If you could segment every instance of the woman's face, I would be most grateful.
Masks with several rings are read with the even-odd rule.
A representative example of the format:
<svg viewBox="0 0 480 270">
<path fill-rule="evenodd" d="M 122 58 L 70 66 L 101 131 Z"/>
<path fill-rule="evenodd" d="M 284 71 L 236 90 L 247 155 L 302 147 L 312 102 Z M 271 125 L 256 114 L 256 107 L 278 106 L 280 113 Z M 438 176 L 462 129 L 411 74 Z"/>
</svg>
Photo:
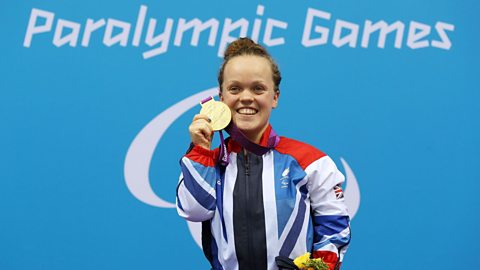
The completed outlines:
<svg viewBox="0 0 480 270">
<path fill-rule="evenodd" d="M 271 110 L 277 106 L 279 93 L 275 90 L 270 63 L 267 59 L 259 56 L 245 55 L 232 58 L 226 65 L 224 69 L 221 99 L 231 109 L 233 121 L 242 132 L 251 140 L 258 143 L 262 134 L 268 125 Z"/>
</svg>

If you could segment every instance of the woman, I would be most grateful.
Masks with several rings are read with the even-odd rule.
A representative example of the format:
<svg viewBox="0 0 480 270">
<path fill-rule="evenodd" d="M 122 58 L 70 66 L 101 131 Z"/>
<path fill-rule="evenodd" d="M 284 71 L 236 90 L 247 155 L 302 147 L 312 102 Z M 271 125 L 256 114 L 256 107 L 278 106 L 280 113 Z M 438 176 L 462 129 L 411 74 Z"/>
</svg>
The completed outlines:
<svg viewBox="0 0 480 270">
<path fill-rule="evenodd" d="M 345 253 L 350 239 L 349 220 L 340 184 L 345 180 L 330 158 L 312 146 L 284 137 L 278 137 L 269 124 L 270 113 L 278 104 L 280 92 L 279 87 L 281 77 L 278 67 L 265 49 L 248 38 L 241 38 L 228 45 L 218 77 L 220 99 L 231 109 L 233 125 L 244 135 L 233 134 L 227 139 L 228 165 L 218 164 L 219 149 L 210 150 L 213 131 L 208 117 L 200 114 L 195 116 L 189 128 L 192 144 L 188 152 L 181 160 L 182 176 L 177 189 L 177 208 L 179 215 L 191 221 L 203 222 L 202 240 L 204 252 L 214 269 L 238 269 L 243 270 L 278 269 L 275 261 L 276 257 L 293 259 L 307 252 L 326 261 L 331 269 L 338 269 Z M 244 143 L 244 137 L 256 145 Z M 258 155 L 258 148 L 266 149 Z"/>
</svg>

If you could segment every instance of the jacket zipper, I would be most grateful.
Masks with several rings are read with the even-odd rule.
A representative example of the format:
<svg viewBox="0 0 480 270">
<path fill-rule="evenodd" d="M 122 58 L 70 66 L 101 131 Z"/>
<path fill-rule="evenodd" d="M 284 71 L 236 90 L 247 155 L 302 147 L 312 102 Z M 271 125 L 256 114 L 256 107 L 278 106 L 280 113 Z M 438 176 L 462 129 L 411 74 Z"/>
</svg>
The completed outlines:
<svg viewBox="0 0 480 270">
<path fill-rule="evenodd" d="M 250 224 L 249 220 L 251 219 L 249 215 L 248 207 L 249 197 L 249 172 L 250 168 L 249 167 L 249 163 L 248 152 L 244 150 L 245 174 L 245 215 L 247 219 L 246 221 L 247 233 L 248 248 L 249 258 L 252 258 L 252 251 L 253 245 L 252 247 L 251 231 Z M 252 268 L 251 264 L 248 268 Z"/>
<path fill-rule="evenodd" d="M 245 158 L 245 176 L 248 177 L 249 175 L 249 163 L 248 152 L 244 152 Z"/>
</svg>

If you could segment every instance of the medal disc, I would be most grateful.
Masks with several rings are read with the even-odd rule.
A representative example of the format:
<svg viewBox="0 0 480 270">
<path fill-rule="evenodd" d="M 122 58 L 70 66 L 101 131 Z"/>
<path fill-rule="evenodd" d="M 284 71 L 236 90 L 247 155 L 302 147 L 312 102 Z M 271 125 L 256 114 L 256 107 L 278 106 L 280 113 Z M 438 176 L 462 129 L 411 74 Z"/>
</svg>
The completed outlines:
<svg viewBox="0 0 480 270">
<path fill-rule="evenodd" d="M 216 101 L 213 98 L 208 101 L 202 104 L 201 103 L 202 108 L 200 114 L 206 115 L 210 118 L 212 127 L 214 131 L 222 130 L 230 123 L 231 119 L 231 113 L 230 109 L 226 104 L 222 102 Z"/>
</svg>

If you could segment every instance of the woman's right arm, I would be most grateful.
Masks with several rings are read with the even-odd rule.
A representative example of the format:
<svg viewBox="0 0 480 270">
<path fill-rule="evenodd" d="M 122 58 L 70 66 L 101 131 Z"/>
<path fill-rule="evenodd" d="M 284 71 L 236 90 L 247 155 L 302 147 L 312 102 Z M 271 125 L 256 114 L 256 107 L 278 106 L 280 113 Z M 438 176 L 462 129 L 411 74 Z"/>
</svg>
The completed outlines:
<svg viewBox="0 0 480 270">
<path fill-rule="evenodd" d="M 216 203 L 216 195 L 215 188 L 217 179 L 215 165 L 215 152 L 210 149 L 213 131 L 207 117 L 203 115 L 196 115 L 193 120 L 189 128 L 190 136 L 192 141 L 193 147 L 180 161 L 181 169 L 182 174 L 177 189 L 177 198 L 176 202 L 178 214 L 188 220 L 197 222 L 211 219 L 215 213 Z"/>
</svg>

